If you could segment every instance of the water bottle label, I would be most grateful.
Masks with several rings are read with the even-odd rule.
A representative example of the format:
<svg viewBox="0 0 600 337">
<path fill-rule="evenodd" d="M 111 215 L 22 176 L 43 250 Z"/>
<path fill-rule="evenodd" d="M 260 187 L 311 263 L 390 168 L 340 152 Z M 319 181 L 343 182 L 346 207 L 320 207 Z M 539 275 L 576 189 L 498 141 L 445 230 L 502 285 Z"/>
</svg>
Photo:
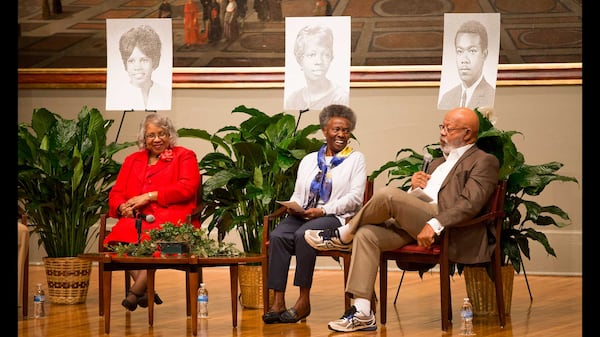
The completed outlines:
<svg viewBox="0 0 600 337">
<path fill-rule="evenodd" d="M 198 301 L 201 302 L 208 302 L 208 295 L 199 295 L 198 297 Z"/>
<path fill-rule="evenodd" d="M 45 300 L 45 296 L 43 295 L 34 295 L 34 302 L 44 302 Z"/>
<path fill-rule="evenodd" d="M 461 317 L 465 318 L 466 319 L 472 319 L 473 317 L 473 312 L 469 310 L 464 310 L 462 311 L 461 312 Z"/>
</svg>

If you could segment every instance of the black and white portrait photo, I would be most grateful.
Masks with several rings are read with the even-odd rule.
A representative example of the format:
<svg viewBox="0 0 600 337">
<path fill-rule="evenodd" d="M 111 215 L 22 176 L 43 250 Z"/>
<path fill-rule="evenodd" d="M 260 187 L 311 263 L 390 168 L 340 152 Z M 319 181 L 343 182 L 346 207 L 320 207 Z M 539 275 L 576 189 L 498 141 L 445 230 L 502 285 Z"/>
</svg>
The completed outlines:
<svg viewBox="0 0 600 337">
<path fill-rule="evenodd" d="M 154 19 L 106 19 L 107 39 L 107 74 L 106 97 L 106 110 L 145 110 L 154 111 L 171 109 L 173 56 L 172 47 L 172 24 L 170 18 Z"/>
<path fill-rule="evenodd" d="M 438 109 L 447 110 L 462 106 L 473 109 L 479 107 L 493 107 L 494 103 L 499 53 L 500 37 L 500 13 L 480 13 L 476 14 L 452 13 L 445 13 L 444 18 L 444 41 L 441 80 L 438 102 Z"/>
<path fill-rule="evenodd" d="M 351 32 L 350 17 L 338 16 L 326 16 L 322 17 L 285 17 L 285 51 L 284 110 L 292 109 L 303 110 L 321 109 L 329 104 L 338 104 L 349 105 L 350 71 L 350 37 Z"/>
</svg>

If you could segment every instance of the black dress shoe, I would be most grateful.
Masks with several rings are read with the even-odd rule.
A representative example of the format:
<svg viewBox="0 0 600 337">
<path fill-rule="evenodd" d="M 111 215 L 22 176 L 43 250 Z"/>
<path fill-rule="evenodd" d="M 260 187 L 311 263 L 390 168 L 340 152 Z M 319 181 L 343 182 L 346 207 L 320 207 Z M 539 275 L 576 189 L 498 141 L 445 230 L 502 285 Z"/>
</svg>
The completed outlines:
<svg viewBox="0 0 600 337">
<path fill-rule="evenodd" d="M 146 292 L 144 295 L 138 298 L 137 303 L 140 307 L 144 308 L 148 307 L 148 295 Z M 163 303 L 162 299 L 159 297 L 157 293 L 155 293 L 154 298 L 154 303 L 158 305 Z"/>
<path fill-rule="evenodd" d="M 133 302 L 129 302 L 126 298 L 121 302 L 122 306 L 126 308 L 129 311 L 135 311 L 137 308 L 137 302 L 131 303 Z"/>
<path fill-rule="evenodd" d="M 263 321 L 267 324 L 276 323 L 280 322 L 280 315 L 286 311 L 284 310 L 282 311 L 277 312 L 273 311 L 269 311 L 262 316 Z"/>
<path fill-rule="evenodd" d="M 128 301 L 127 296 L 121 303 L 123 307 L 130 311 L 134 311 L 136 310 L 140 300 L 141 296 L 131 291 L 129 291 L 128 294 L 129 296 L 130 294 L 136 297 L 136 301 L 134 302 L 132 302 Z"/>
<path fill-rule="evenodd" d="M 301 320 L 305 320 L 310 314 L 311 313 L 310 306 L 308 310 L 304 315 L 300 316 L 299 316 L 295 308 L 290 308 L 281 314 L 279 320 L 283 323 L 295 323 Z"/>
</svg>

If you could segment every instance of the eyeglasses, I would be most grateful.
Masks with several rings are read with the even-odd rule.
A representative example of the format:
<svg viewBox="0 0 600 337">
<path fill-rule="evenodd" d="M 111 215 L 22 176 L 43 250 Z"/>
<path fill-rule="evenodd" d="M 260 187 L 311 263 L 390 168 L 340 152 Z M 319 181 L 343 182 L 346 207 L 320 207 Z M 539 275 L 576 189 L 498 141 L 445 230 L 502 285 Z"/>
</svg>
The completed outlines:
<svg viewBox="0 0 600 337">
<path fill-rule="evenodd" d="M 159 138 L 163 139 L 169 136 L 169 134 L 165 132 L 160 132 L 157 134 L 146 134 L 145 137 L 146 140 L 152 140 L 158 137 Z"/>
<path fill-rule="evenodd" d="M 445 125 L 440 124 L 439 127 L 440 131 L 442 131 L 442 130 L 446 133 L 450 133 L 456 130 L 468 130 L 470 129 L 465 127 L 459 128 L 449 128 Z"/>
</svg>

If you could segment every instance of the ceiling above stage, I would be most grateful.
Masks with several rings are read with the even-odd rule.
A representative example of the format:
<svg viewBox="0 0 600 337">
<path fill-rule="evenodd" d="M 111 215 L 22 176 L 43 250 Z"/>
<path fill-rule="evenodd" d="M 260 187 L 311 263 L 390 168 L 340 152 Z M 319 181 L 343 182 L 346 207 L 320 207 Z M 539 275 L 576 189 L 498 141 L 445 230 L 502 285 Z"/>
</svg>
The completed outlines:
<svg viewBox="0 0 600 337">
<path fill-rule="evenodd" d="M 501 37 L 500 64 L 545 63 L 563 63 L 582 62 L 582 0 L 462 0 L 332 0 L 333 15 L 352 16 L 352 66 L 423 65 L 441 65 L 444 17 L 444 13 L 501 13 Z M 63 13 L 54 15 L 46 20 L 42 19 L 41 0 L 19 0 L 18 17 L 19 28 L 18 68 L 106 68 L 106 18 L 156 18 L 160 1 L 141 0 L 121 1 L 87 0 L 62 0 Z M 284 20 L 267 19 L 261 22 L 253 8 L 254 0 L 246 0 L 248 9 L 244 19 L 240 37 L 232 42 L 204 43 L 186 48 L 183 39 L 183 0 L 172 0 L 173 18 L 174 67 L 281 67 L 285 66 L 284 51 L 285 47 Z M 272 3 L 281 3 L 283 17 L 310 16 L 313 0 L 268 0 Z"/>
</svg>

